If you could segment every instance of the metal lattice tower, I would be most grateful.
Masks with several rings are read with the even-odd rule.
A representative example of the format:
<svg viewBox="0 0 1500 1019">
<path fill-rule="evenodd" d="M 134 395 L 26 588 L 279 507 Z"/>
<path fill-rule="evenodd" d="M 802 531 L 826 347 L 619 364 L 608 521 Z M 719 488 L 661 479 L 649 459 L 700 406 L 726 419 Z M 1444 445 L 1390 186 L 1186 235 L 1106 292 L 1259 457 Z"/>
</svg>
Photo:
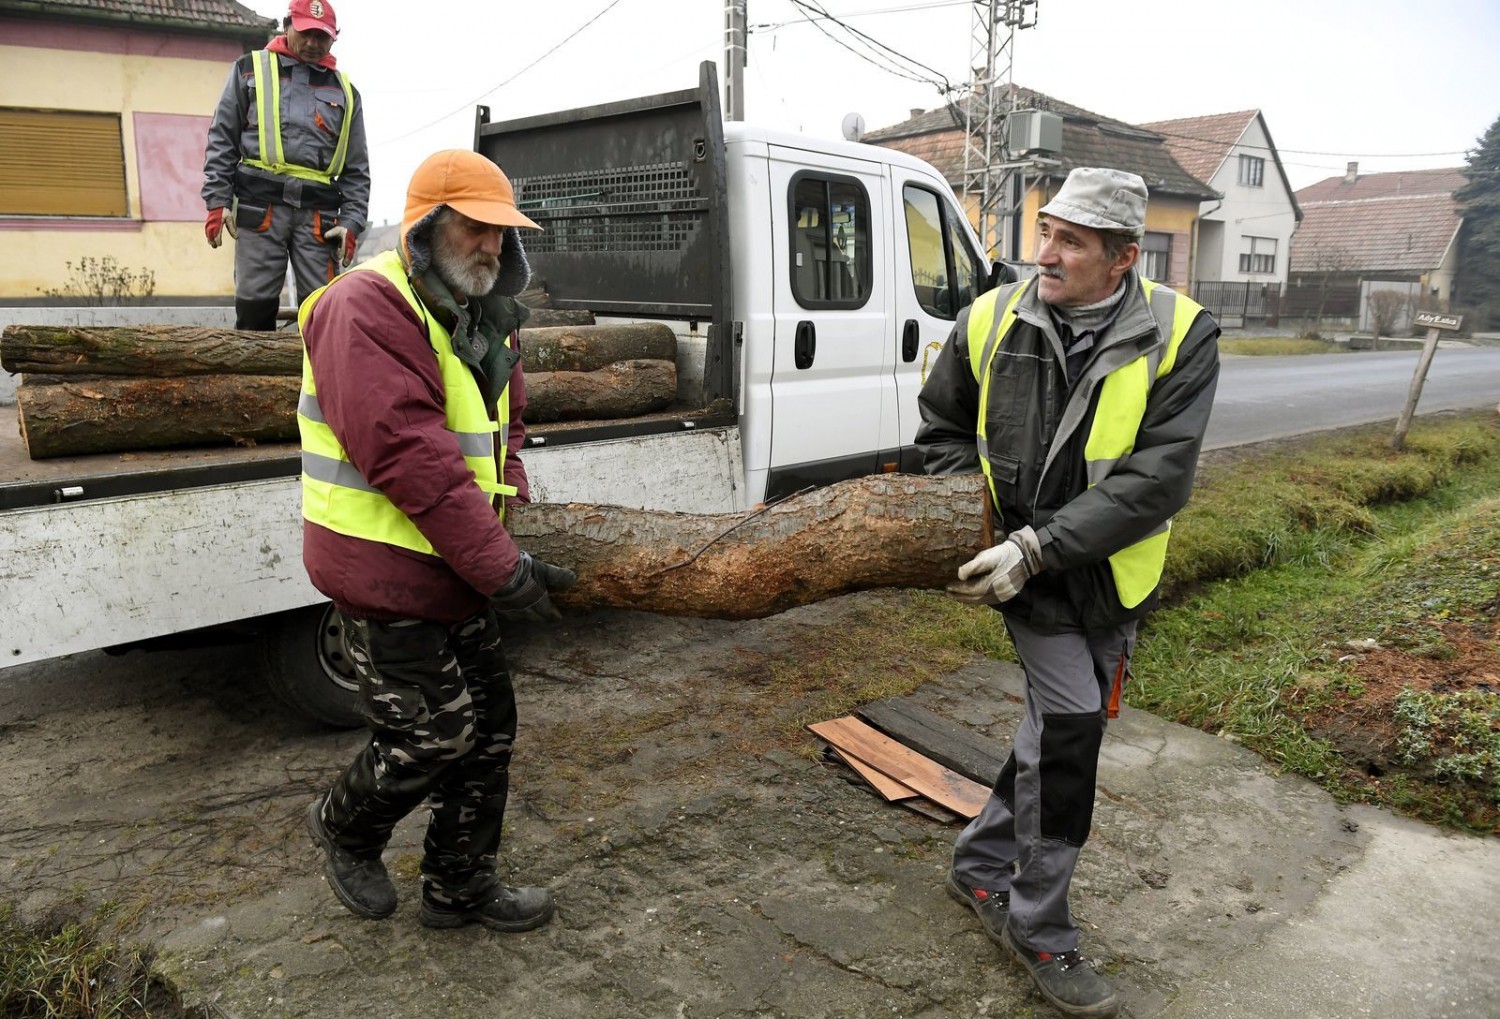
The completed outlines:
<svg viewBox="0 0 1500 1019">
<path fill-rule="evenodd" d="M 1005 197 L 1013 167 L 1007 147 L 1007 119 L 1015 103 L 1012 78 L 1015 32 L 1036 26 L 1038 0 L 974 0 L 970 66 L 974 75 L 962 103 L 965 134 L 963 189 L 965 204 L 977 212 L 977 232 L 986 252 L 1017 259 L 1018 252 L 1003 250 L 1000 229 L 1015 211 Z"/>
</svg>

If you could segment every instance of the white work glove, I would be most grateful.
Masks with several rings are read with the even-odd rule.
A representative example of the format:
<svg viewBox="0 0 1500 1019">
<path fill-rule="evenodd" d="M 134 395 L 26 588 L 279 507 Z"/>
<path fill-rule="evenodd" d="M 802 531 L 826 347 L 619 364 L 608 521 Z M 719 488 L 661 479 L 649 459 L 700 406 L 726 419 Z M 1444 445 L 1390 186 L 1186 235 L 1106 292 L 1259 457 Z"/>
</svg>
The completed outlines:
<svg viewBox="0 0 1500 1019">
<path fill-rule="evenodd" d="M 343 226 L 334 226 L 323 234 L 325 243 L 336 248 L 336 254 L 342 267 L 348 267 L 353 261 L 357 244 L 357 234 Z"/>
<path fill-rule="evenodd" d="M 999 604 L 1014 598 L 1032 576 L 1041 571 L 1040 549 L 1034 532 L 1031 527 L 1024 527 L 1010 534 L 1005 540 L 982 552 L 959 568 L 957 580 L 946 585 L 946 590 L 959 600 L 971 604 Z"/>
</svg>

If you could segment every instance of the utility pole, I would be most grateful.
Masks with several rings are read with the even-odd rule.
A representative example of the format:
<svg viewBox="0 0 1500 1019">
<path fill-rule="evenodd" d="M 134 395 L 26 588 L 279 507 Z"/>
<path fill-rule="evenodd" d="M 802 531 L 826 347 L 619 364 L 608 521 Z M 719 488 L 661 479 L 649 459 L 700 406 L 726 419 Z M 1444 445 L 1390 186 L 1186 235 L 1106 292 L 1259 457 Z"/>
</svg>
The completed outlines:
<svg viewBox="0 0 1500 1019">
<path fill-rule="evenodd" d="M 743 88 L 744 70 L 747 60 L 747 0 L 724 0 L 725 24 L 725 92 L 724 113 L 726 121 L 743 121 L 745 113 Z"/>
<path fill-rule="evenodd" d="M 977 232 L 986 253 L 1019 260 L 1019 231 L 1016 219 L 1024 187 L 1024 165 L 1014 162 L 1008 146 L 1008 121 L 1015 104 L 1013 75 L 1015 32 L 1036 26 L 1038 0 L 975 0 L 971 45 L 971 68 L 974 75 L 964 102 L 965 132 L 963 193 L 966 206 L 977 212 Z"/>
</svg>

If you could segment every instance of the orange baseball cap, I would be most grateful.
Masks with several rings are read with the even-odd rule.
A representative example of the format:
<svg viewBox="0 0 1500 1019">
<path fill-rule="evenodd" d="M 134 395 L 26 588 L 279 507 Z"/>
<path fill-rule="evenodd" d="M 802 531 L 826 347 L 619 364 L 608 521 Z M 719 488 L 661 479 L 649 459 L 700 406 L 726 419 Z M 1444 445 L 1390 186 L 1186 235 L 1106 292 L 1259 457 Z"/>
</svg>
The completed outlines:
<svg viewBox="0 0 1500 1019">
<path fill-rule="evenodd" d="M 478 222 L 505 227 L 542 228 L 518 210 L 511 181 L 491 159 L 469 150 L 451 149 L 435 153 L 420 164 L 411 178 L 403 222 L 407 230 L 439 205 L 445 205 Z"/>
</svg>

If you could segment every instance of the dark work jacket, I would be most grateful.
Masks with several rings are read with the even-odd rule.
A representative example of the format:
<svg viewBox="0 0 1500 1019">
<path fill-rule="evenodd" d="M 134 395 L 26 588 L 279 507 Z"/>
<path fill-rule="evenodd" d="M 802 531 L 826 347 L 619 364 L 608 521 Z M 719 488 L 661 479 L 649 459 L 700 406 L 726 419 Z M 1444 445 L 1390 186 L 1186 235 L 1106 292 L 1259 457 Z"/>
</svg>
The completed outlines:
<svg viewBox="0 0 1500 1019">
<path fill-rule="evenodd" d="M 1033 283 L 1017 304 L 1017 317 L 992 363 L 987 428 L 991 465 L 1001 506 L 996 538 L 1025 525 L 1035 529 L 1045 568 L 1000 608 L 1043 633 L 1110 627 L 1145 615 L 1159 602 L 1157 592 L 1129 610 L 1120 603 L 1108 562 L 1110 555 L 1146 537 L 1181 509 L 1188 500 L 1218 378 L 1217 324 L 1206 311 L 1199 314 L 1184 339 L 1171 372 L 1153 383 L 1133 452 L 1096 486 L 1088 487 L 1084 452 L 1103 379 L 1113 370 L 1166 343 L 1171 323 L 1157 324 L 1133 269 L 1126 277 L 1125 307 L 1096 345 L 1077 382 L 1069 388 L 1061 339 Z M 978 472 L 977 429 L 979 386 L 969 362 L 967 335 L 969 308 L 960 315 L 917 399 L 922 419 L 916 440 L 929 475 Z"/>
</svg>

